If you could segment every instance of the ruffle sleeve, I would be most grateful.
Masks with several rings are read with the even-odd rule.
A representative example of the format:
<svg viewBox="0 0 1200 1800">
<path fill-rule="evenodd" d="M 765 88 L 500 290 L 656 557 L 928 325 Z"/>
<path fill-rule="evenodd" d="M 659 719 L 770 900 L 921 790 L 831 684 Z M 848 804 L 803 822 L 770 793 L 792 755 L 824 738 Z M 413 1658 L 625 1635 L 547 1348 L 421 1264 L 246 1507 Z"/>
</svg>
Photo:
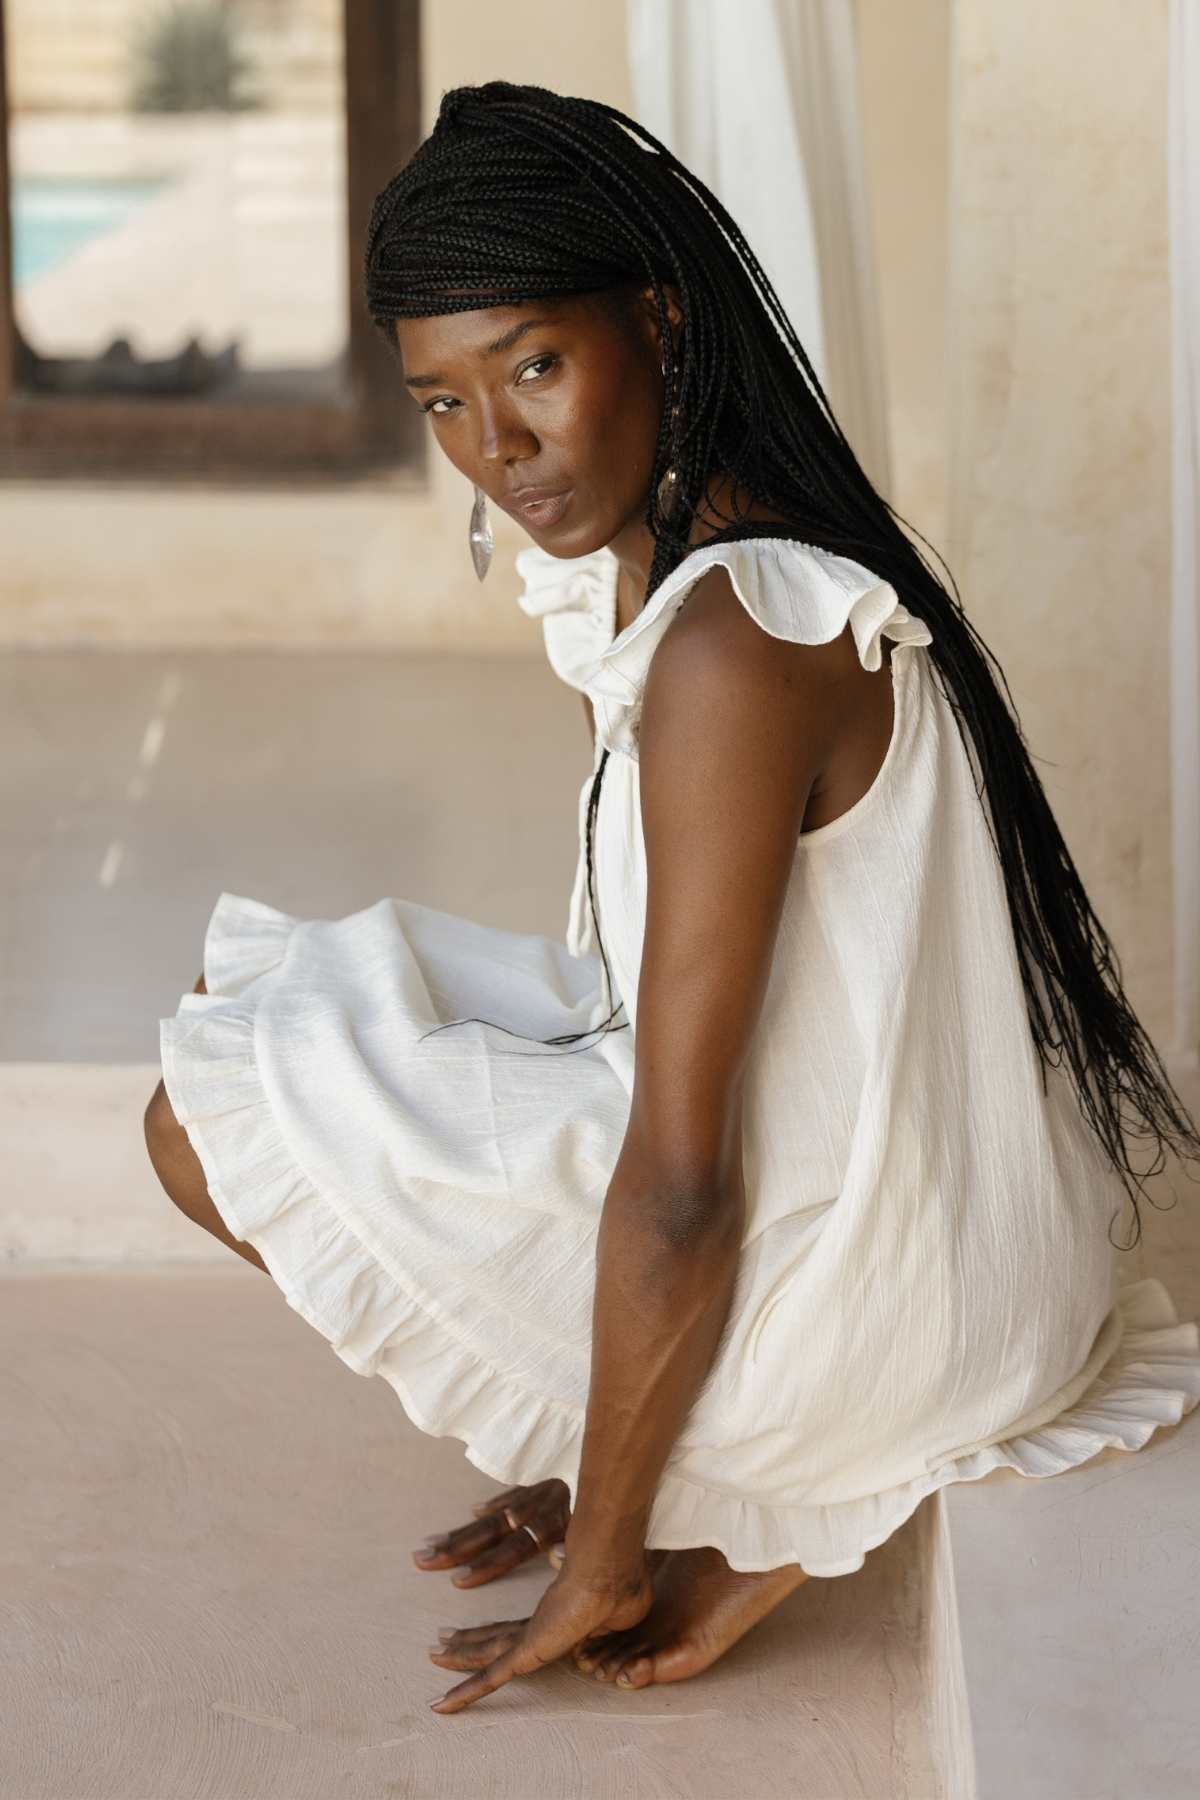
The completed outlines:
<svg viewBox="0 0 1200 1800">
<path fill-rule="evenodd" d="M 881 637 L 885 636 L 902 645 L 927 645 L 933 641 L 928 626 L 908 612 L 892 584 L 854 560 L 789 539 L 763 537 L 703 546 L 689 554 L 661 584 L 634 620 L 601 652 L 586 685 L 595 707 L 598 740 L 607 748 L 638 759 L 638 724 L 643 689 L 655 648 L 691 589 L 714 565 L 726 568 L 741 604 L 769 635 L 799 643 L 825 643 L 838 636 L 849 622 L 863 667 L 873 671 L 882 665 Z"/>
<path fill-rule="evenodd" d="M 566 684 L 583 692 L 601 654 L 612 643 L 616 624 L 617 559 L 607 548 L 575 559 L 556 558 L 532 544 L 519 552 L 515 564 L 524 586 L 517 603 L 528 616 L 541 618 L 545 648 L 552 669 Z"/>
</svg>

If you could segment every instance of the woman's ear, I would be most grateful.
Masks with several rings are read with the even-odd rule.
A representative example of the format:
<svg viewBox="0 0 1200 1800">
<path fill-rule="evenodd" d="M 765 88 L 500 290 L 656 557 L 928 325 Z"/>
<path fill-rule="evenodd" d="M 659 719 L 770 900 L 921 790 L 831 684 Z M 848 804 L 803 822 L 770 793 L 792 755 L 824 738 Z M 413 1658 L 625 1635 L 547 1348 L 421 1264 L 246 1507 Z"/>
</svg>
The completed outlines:
<svg viewBox="0 0 1200 1800">
<path fill-rule="evenodd" d="M 661 356 L 659 315 L 653 286 L 648 284 L 638 293 L 638 302 L 646 328 L 650 331 L 657 354 Z M 683 311 L 678 290 L 673 284 L 663 283 L 662 290 L 676 352 L 678 354 L 683 323 Z"/>
</svg>

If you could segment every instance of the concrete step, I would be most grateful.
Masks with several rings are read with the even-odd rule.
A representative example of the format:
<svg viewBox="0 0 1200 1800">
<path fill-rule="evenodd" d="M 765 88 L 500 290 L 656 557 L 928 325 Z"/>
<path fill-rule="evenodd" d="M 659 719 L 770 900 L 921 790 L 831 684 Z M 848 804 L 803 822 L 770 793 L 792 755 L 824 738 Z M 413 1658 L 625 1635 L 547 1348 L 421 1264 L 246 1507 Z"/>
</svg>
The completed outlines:
<svg viewBox="0 0 1200 1800">
<path fill-rule="evenodd" d="M 471 1504 L 498 1488 L 466 1462 L 455 1439 L 430 1440 L 409 1424 L 388 1385 L 353 1375 L 260 1273 L 229 1258 L 221 1268 L 8 1275 L 0 1291 L 0 1569 L 3 1581 L 5 1726 L 0 1790 L 21 1800 L 265 1800 L 378 1800 L 384 1793 L 447 1800 L 469 1793 L 491 1800 L 728 1800 L 928 1800 L 939 1792 L 923 1731 L 919 1570 L 924 1522 L 918 1514 L 851 1578 L 807 1583 L 703 1677 L 625 1695 L 564 1663 L 508 1687 L 457 1717 L 427 1709 L 455 1680 L 426 1659 L 438 1627 L 528 1615 L 550 1572 L 540 1558 L 486 1589 L 466 1592 L 412 1565 L 408 1550 L 429 1532 L 467 1521 Z"/>
</svg>

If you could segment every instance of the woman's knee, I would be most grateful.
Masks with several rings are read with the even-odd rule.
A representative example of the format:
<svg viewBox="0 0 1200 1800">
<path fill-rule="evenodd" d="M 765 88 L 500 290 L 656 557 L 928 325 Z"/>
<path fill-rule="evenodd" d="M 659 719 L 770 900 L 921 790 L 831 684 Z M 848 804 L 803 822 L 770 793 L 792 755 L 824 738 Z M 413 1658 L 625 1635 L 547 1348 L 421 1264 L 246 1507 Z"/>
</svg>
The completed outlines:
<svg viewBox="0 0 1200 1800">
<path fill-rule="evenodd" d="M 160 1079 L 144 1112 L 144 1135 L 152 1163 L 172 1200 L 186 1210 L 185 1198 L 175 1191 L 182 1181 L 185 1187 L 194 1187 L 198 1171 L 201 1177 L 201 1188 L 205 1186 L 197 1159 L 184 1130 L 176 1118 L 164 1085 Z M 202 973 L 192 992 L 207 993 L 204 977 Z"/>
<path fill-rule="evenodd" d="M 186 1211 L 186 1189 L 193 1185 L 195 1156 L 184 1129 L 176 1118 L 161 1078 L 144 1112 L 144 1135 L 149 1156 L 169 1197 Z"/>
</svg>

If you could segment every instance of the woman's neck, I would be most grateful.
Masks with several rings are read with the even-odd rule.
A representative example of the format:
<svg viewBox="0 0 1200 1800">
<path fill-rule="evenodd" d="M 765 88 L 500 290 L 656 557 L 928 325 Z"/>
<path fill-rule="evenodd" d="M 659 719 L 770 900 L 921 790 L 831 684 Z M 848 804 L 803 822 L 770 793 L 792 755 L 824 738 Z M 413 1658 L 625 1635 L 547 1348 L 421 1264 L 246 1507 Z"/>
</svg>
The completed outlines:
<svg viewBox="0 0 1200 1800">
<path fill-rule="evenodd" d="M 610 541 L 608 547 L 616 556 L 620 570 L 617 592 L 617 628 L 623 630 L 641 608 L 654 556 L 655 540 L 640 513 Z M 696 548 L 729 526 L 734 513 L 734 497 L 738 493 L 740 515 L 748 520 L 772 522 L 788 525 L 792 523 L 774 510 L 748 498 L 726 474 L 712 478 L 693 519 L 689 537 L 689 546 Z"/>
</svg>

